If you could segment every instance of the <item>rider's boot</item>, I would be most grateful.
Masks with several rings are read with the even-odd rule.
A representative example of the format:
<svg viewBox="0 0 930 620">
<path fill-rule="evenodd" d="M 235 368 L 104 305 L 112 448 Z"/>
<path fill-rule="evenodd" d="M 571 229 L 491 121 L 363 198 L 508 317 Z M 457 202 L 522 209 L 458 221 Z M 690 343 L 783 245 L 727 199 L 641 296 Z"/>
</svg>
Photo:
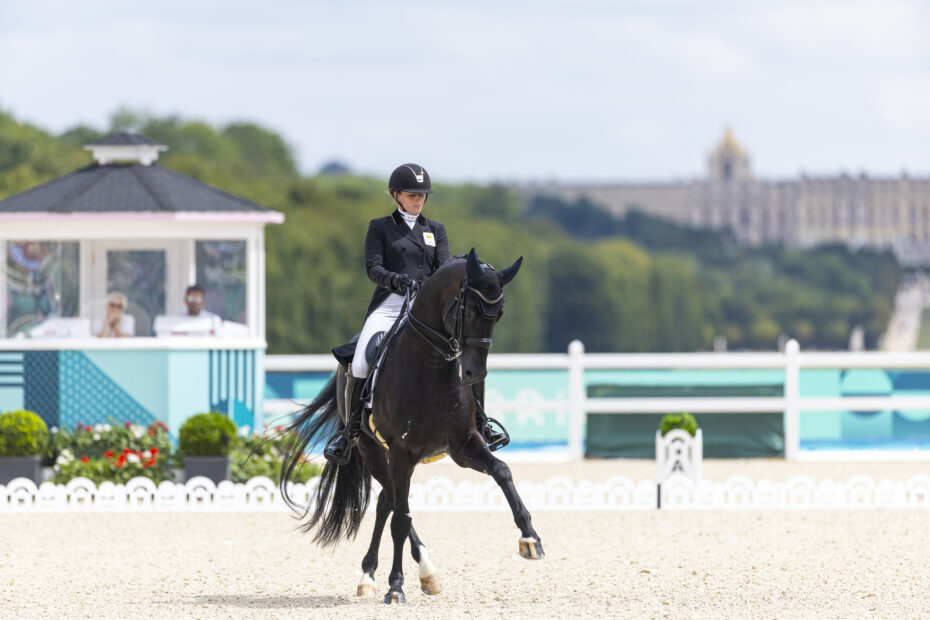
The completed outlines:
<svg viewBox="0 0 930 620">
<path fill-rule="evenodd" d="M 345 404 L 347 413 L 347 419 L 344 426 L 327 444 L 324 450 L 324 457 L 329 461 L 337 465 L 345 465 L 349 460 L 352 449 L 361 431 L 361 413 L 362 405 L 360 395 L 365 382 L 365 378 L 357 378 L 348 373 L 347 378 Z"/>
<path fill-rule="evenodd" d="M 476 400 L 476 426 L 480 431 L 489 448 L 492 452 L 504 447 L 509 443 L 510 439 L 509 435 L 500 423 L 495 420 L 492 421 L 499 426 L 501 430 L 499 431 L 492 425 L 483 408 L 484 390 L 484 383 L 474 385 L 474 392 Z"/>
</svg>

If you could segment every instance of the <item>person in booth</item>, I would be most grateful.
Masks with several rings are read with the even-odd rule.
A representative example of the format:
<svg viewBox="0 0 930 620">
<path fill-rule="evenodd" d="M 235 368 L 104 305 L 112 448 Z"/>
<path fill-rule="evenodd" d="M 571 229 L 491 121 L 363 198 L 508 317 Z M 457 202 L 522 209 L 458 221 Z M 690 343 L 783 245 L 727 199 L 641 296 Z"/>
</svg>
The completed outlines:
<svg viewBox="0 0 930 620">
<path fill-rule="evenodd" d="M 104 319 L 96 319 L 91 330 L 98 337 L 104 338 L 117 337 L 131 337 L 135 335 L 135 325 L 133 316 L 125 312 L 128 302 L 126 295 L 120 292 L 112 292 L 107 296 L 106 313 Z"/>
<path fill-rule="evenodd" d="M 202 318 L 208 318 L 220 320 L 219 316 L 205 309 L 204 310 L 205 300 L 205 293 L 203 287 L 199 284 L 195 283 L 187 288 L 185 292 L 185 302 L 187 310 L 187 315 L 191 317 Z"/>
</svg>

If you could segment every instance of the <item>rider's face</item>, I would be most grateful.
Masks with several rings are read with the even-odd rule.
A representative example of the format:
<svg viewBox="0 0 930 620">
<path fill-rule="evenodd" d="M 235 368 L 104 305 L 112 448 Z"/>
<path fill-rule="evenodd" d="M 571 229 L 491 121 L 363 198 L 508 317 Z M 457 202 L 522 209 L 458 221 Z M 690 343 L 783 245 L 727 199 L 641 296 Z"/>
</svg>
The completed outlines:
<svg viewBox="0 0 930 620">
<path fill-rule="evenodd" d="M 405 211 L 415 216 L 420 214 L 426 199 L 425 194 L 412 193 L 403 191 L 395 193 L 398 201 L 402 206 Z"/>
</svg>

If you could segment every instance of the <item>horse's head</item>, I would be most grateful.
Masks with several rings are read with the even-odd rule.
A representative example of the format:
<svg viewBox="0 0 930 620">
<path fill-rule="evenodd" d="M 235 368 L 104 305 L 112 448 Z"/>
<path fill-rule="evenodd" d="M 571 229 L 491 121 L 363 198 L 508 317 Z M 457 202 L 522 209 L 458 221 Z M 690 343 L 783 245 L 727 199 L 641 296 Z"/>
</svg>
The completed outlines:
<svg viewBox="0 0 930 620">
<path fill-rule="evenodd" d="M 473 249 L 464 259 L 450 261 L 427 281 L 416 300 L 416 316 L 412 316 L 412 326 L 448 361 L 459 360 L 461 380 L 468 386 L 482 381 L 487 373 L 486 363 L 494 327 L 503 314 L 504 298 L 502 288 L 514 278 L 522 263 L 522 257 L 509 267 L 497 272 L 489 265 L 482 263 Z M 421 331 L 421 320 L 432 327 L 434 318 L 441 319 L 441 330 L 431 329 Z M 447 341 L 441 344 L 436 336 L 440 336 Z"/>
</svg>

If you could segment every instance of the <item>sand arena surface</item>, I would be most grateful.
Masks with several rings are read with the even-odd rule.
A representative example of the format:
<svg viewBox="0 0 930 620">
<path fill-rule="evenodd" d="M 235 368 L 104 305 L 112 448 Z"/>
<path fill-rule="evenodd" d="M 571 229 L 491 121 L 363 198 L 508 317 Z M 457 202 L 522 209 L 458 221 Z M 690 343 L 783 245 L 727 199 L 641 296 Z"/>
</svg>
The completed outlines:
<svg viewBox="0 0 930 620">
<path fill-rule="evenodd" d="M 542 561 L 527 561 L 517 556 L 518 533 L 508 512 L 416 513 L 413 520 L 440 572 L 443 593 L 430 597 L 419 592 L 416 563 L 405 553 L 407 606 L 392 609 L 382 604 L 390 563 L 389 536 L 382 542 L 375 597 L 359 599 L 354 594 L 374 515 L 367 515 L 359 538 L 329 550 L 315 547 L 287 513 L 0 514 L 0 618 L 92 617 L 306 618 L 424 618 L 657 617 L 752 618 L 917 617 L 930 615 L 930 512 L 923 510 L 879 511 L 858 510 L 841 512 L 739 511 L 677 512 L 536 512 L 533 519 L 548 556 Z M 600 472 L 642 478 L 606 464 L 569 467 L 575 479 L 604 479 Z M 899 478 L 928 469 L 926 465 L 890 466 L 886 473 L 869 466 L 858 467 L 855 473 Z M 513 466 L 517 479 L 560 473 L 529 464 Z M 420 467 L 416 477 L 454 476 L 455 467 L 435 471 Z"/>
</svg>

